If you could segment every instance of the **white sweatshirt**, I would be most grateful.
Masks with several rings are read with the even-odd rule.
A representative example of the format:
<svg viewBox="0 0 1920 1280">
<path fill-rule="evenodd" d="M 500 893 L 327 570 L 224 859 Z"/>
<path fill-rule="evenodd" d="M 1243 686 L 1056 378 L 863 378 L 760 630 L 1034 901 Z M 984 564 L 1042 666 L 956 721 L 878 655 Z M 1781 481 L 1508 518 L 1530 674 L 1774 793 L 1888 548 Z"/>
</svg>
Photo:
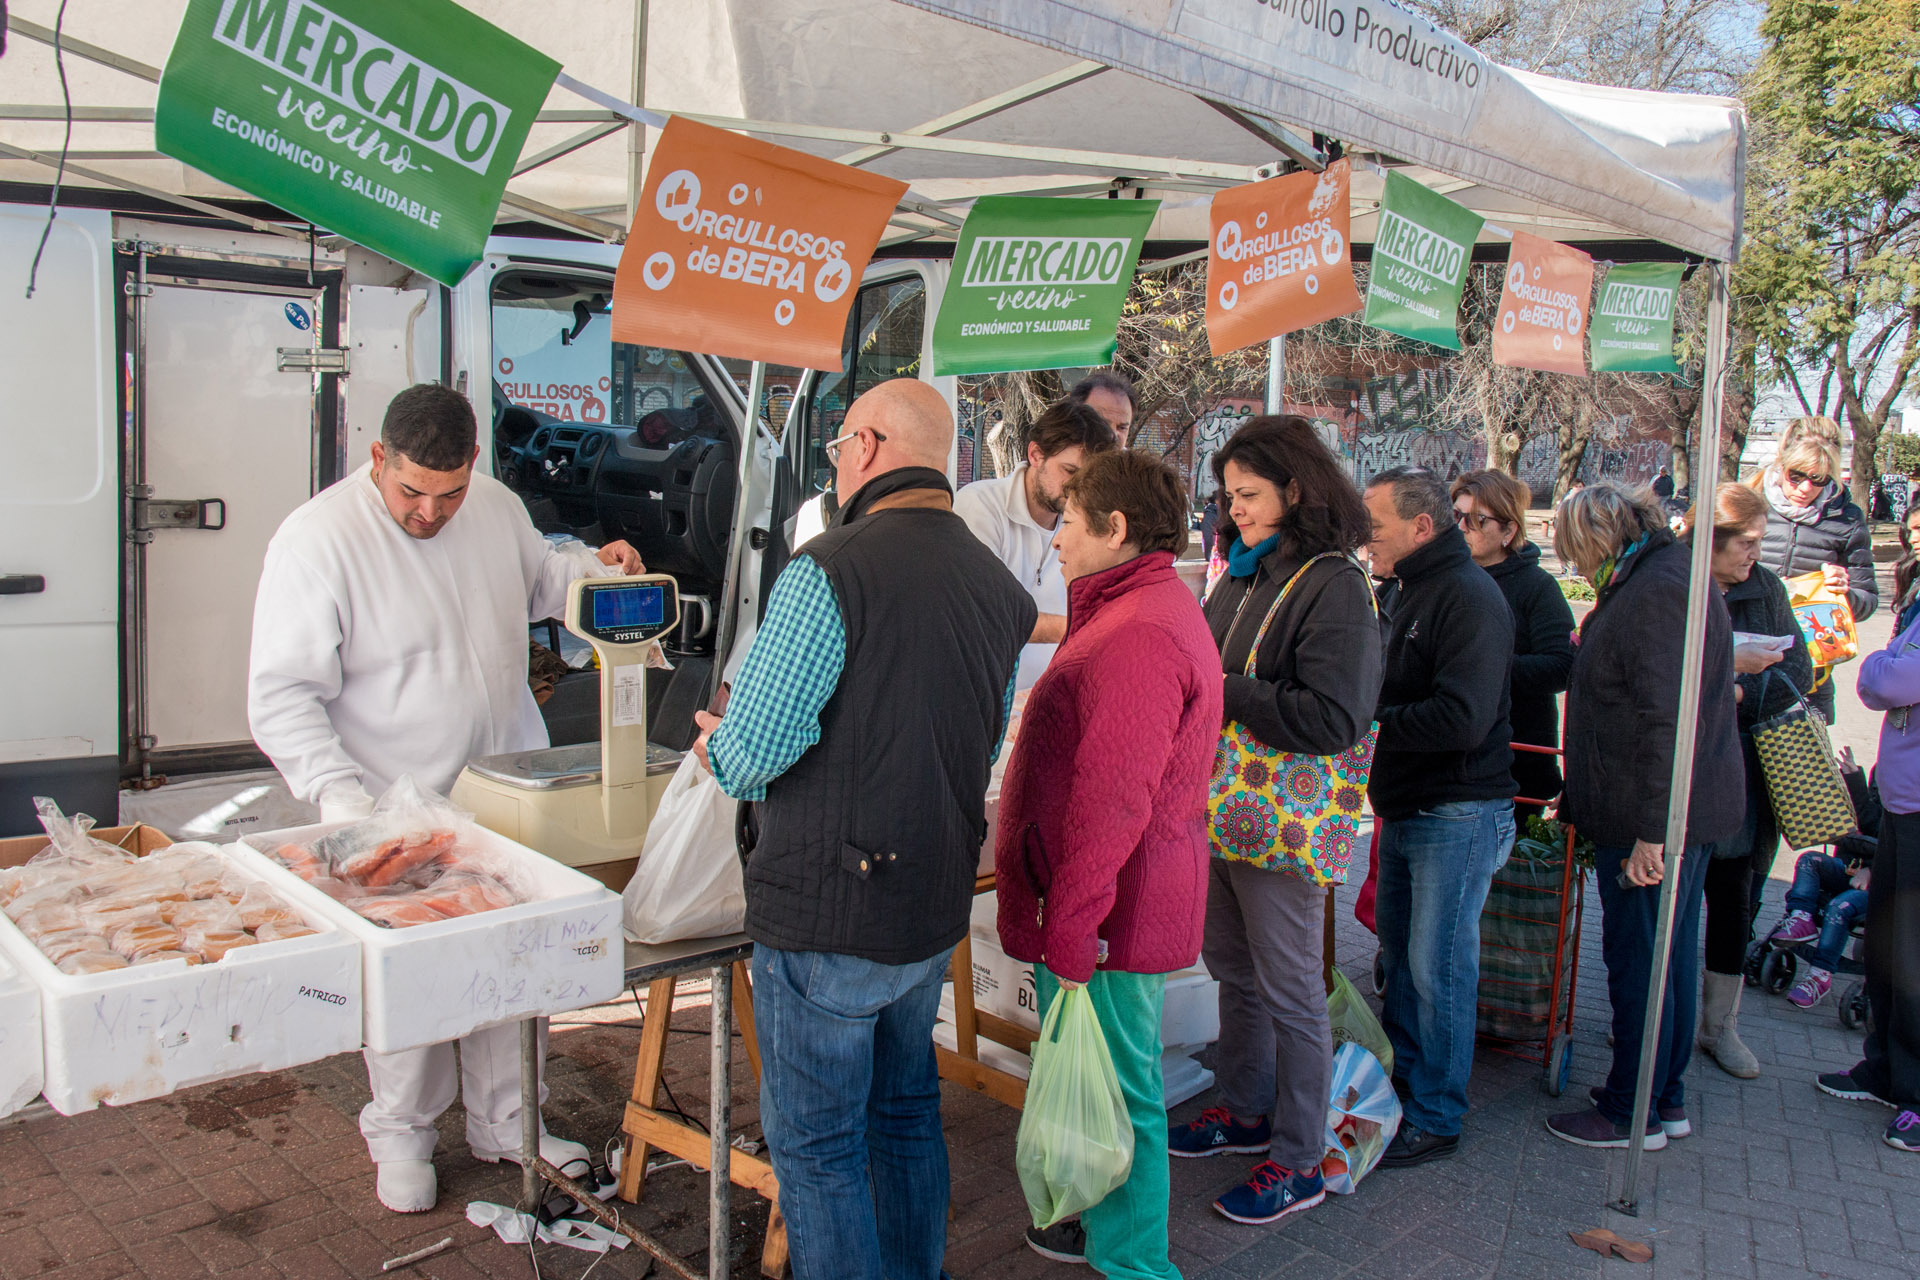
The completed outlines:
<svg viewBox="0 0 1920 1280">
<path fill-rule="evenodd" d="M 340 807 L 382 792 L 403 773 L 445 795 L 471 758 L 547 746 L 546 730 L 528 685 L 529 623 L 562 613 L 570 581 L 615 573 L 579 545 L 560 550 L 536 532 L 519 498 L 493 478 L 475 473 L 465 503 L 434 539 L 414 540 L 393 520 L 372 481 L 369 464 L 309 500 L 287 517 L 269 545 L 256 599 L 248 688 L 251 733 L 299 797 Z"/>
<path fill-rule="evenodd" d="M 953 508 L 979 540 L 1003 562 L 1033 598 L 1041 613 L 1063 615 L 1067 613 L 1067 588 L 1057 551 L 1051 546 L 1056 530 L 1037 525 L 1027 504 L 1025 482 L 1028 464 L 1021 462 L 1009 476 L 976 481 L 961 488 L 955 497 Z M 1059 646 L 1052 644 L 1029 643 L 1023 647 L 1017 671 L 1016 688 L 1027 689 L 1044 673 Z"/>
</svg>

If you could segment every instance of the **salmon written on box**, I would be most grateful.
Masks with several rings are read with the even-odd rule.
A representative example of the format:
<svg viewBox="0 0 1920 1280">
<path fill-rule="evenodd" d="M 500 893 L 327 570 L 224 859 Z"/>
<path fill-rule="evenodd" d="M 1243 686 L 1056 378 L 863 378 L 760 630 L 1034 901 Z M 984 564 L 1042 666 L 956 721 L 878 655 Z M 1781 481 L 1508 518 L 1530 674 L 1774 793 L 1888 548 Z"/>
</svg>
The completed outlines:
<svg viewBox="0 0 1920 1280">
<path fill-rule="evenodd" d="M 389 1053 L 451 1040 L 485 1027 L 587 1007 L 618 995 L 624 975 L 620 898 L 595 880 L 485 828 L 464 821 L 447 830 L 395 831 L 386 840 L 354 840 L 353 824 L 325 824 L 248 836 L 222 853 L 271 883 L 282 895 L 332 922 L 360 943 L 364 967 L 365 1016 L 362 1037 L 367 1047 Z M 447 885 L 449 874 L 484 877 L 486 884 Z M 409 879 L 428 881 L 424 888 L 409 888 Z"/>
<path fill-rule="evenodd" d="M 85 972 L 65 972 L 10 918 L 0 920 L 0 950 L 38 991 L 43 1089 L 53 1107 L 66 1114 L 165 1095 L 182 1087 L 254 1072 L 283 1069 L 354 1049 L 359 1044 L 361 963 L 357 943 L 320 915 L 279 894 L 300 923 L 279 940 L 261 940 L 240 928 L 246 944 L 223 947 L 211 962 L 199 951 Z M 174 847 L 168 837 L 149 826 L 94 830 L 86 840 L 116 847 L 137 863 Z M 185 847 L 171 859 L 212 859 L 221 870 L 216 882 L 242 899 L 255 889 L 254 902 L 274 897 L 257 873 L 227 864 L 209 845 Z M 43 835 L 0 841 L 0 868 L 25 868 L 52 843 Z M 102 859 L 103 871 L 123 870 L 129 857 Z"/>
</svg>

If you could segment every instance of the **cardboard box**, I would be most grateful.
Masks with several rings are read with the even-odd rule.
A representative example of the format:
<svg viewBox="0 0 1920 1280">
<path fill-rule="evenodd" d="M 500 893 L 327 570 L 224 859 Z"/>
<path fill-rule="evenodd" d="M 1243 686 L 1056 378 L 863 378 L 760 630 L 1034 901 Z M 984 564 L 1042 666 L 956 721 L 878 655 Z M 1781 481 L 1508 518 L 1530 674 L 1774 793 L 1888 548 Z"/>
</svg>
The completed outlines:
<svg viewBox="0 0 1920 1280">
<path fill-rule="evenodd" d="M 183 1087 L 255 1072 L 284 1069 L 357 1048 L 361 1016 L 359 948 L 352 938 L 290 895 L 282 894 L 318 934 L 238 949 L 217 963 L 190 966 L 181 960 L 77 977 L 60 972 L 12 922 L 0 916 L 0 950 L 38 991 L 45 1095 L 56 1110 L 67 1114 L 163 1096 Z M 151 826 L 96 829 L 94 836 L 144 856 L 174 843 Z M 48 846 L 45 836 L 0 840 L 0 866 L 18 866 Z"/>
<path fill-rule="evenodd" d="M 0 1118 L 9 1115 L 26 1105 L 41 1093 L 44 1078 L 43 1059 L 44 1052 L 39 989 L 0 955 Z"/>
<path fill-rule="evenodd" d="M 378 1051 L 391 1052 L 449 1041 L 481 1028 L 573 1010 L 609 1000 L 623 989 L 624 963 L 620 897 L 586 875 L 484 828 L 472 827 L 462 840 L 478 850 L 505 858 L 536 888 L 534 900 L 464 917 L 397 929 L 379 927 L 306 882 L 263 852 L 290 842 L 309 844 L 345 824 L 335 823 L 253 835 L 221 851 L 306 910 L 329 920 L 359 942 L 364 964 L 364 1044 Z"/>
</svg>

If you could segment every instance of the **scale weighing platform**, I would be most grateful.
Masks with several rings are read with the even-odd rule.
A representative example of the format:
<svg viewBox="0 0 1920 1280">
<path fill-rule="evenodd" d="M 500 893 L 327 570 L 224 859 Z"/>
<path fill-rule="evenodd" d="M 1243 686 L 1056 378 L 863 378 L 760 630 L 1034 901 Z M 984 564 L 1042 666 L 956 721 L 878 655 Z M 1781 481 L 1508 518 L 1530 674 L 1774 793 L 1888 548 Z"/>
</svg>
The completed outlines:
<svg viewBox="0 0 1920 1280">
<path fill-rule="evenodd" d="M 596 878 L 619 892 L 630 877 L 650 820 L 684 753 L 647 742 L 646 656 L 653 641 L 678 625 L 677 583 L 670 576 L 654 574 L 576 580 L 569 589 L 564 626 L 594 648 L 601 674 L 601 742 L 511 753 L 473 760 L 457 779 L 450 798 L 481 825 Z"/>
</svg>

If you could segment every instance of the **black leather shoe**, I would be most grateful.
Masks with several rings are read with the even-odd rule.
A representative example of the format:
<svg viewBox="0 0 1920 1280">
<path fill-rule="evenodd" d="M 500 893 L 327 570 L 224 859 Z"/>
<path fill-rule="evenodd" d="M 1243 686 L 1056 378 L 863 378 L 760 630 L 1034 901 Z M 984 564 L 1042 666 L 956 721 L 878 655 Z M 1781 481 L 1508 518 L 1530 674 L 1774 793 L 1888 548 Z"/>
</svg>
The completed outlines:
<svg viewBox="0 0 1920 1280">
<path fill-rule="evenodd" d="M 1429 1133 L 1404 1120 L 1379 1162 L 1380 1167 L 1411 1167 L 1435 1159 L 1449 1157 L 1455 1153 L 1458 1143 L 1458 1135 L 1444 1136 Z"/>
</svg>

